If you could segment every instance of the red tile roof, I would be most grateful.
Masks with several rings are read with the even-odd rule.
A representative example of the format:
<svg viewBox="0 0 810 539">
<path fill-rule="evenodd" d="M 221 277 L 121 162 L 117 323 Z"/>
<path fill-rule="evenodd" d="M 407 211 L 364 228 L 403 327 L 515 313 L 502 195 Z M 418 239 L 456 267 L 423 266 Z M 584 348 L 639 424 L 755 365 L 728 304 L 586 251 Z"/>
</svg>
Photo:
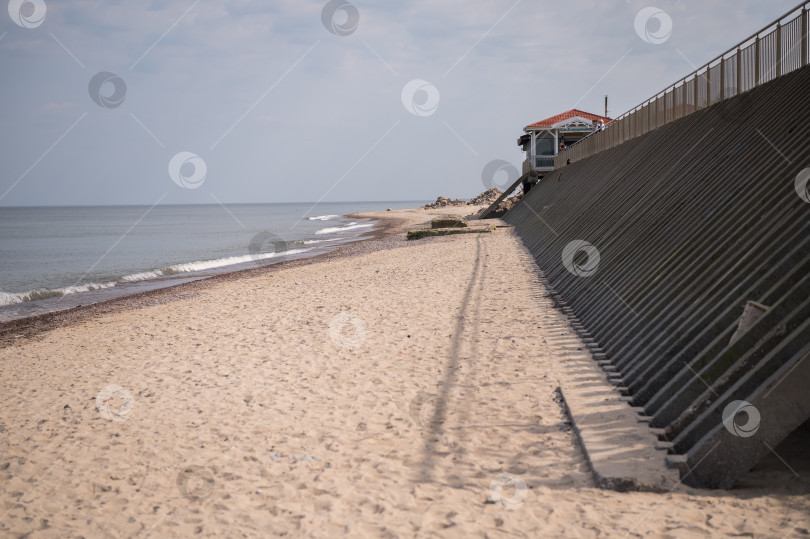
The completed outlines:
<svg viewBox="0 0 810 539">
<path fill-rule="evenodd" d="M 605 125 L 613 120 L 611 118 L 597 115 L 577 109 L 572 109 L 565 112 L 526 126 L 526 129 L 541 127 L 550 127 L 560 122 L 577 116 L 585 118 L 592 121 L 602 120 Z"/>
</svg>

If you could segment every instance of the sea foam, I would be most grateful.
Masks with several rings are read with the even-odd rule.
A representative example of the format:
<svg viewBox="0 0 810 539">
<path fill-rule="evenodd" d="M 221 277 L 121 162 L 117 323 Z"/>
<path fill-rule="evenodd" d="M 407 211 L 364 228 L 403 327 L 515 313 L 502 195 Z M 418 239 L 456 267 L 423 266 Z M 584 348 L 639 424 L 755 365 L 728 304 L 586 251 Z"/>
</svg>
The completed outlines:
<svg viewBox="0 0 810 539">
<path fill-rule="evenodd" d="M 345 226 L 332 227 L 322 228 L 315 232 L 316 235 L 328 234 L 333 233 L 337 233 L 361 228 L 365 228 L 374 226 L 374 223 L 364 223 L 352 222 Z"/>
<path fill-rule="evenodd" d="M 84 284 L 52 289 L 46 288 L 31 290 L 18 293 L 4 292 L 0 291 L 0 306 L 10 305 L 29 301 L 59 297 L 66 295 L 71 294 L 114 287 L 117 282 L 107 282 L 105 283 L 88 283 Z"/>
<path fill-rule="evenodd" d="M 78 293 L 115 287 L 119 283 L 129 283 L 143 281 L 169 275 L 199 271 L 224 267 L 237 264 L 270 259 L 276 257 L 305 253 L 312 250 L 311 248 L 302 248 L 300 249 L 291 249 L 280 252 L 260 253 L 175 264 L 158 269 L 130 274 L 122 277 L 117 282 L 113 281 L 102 283 L 88 283 L 61 288 L 51 289 L 44 288 L 17 293 L 0 291 L 0 306 L 10 305 L 29 301 L 52 298 Z"/>
</svg>

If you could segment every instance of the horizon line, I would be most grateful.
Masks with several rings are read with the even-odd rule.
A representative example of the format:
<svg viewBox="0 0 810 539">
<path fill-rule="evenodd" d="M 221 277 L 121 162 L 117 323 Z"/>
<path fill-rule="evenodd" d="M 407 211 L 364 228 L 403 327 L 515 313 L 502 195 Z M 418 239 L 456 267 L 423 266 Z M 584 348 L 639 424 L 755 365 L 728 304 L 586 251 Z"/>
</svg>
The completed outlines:
<svg viewBox="0 0 810 539">
<path fill-rule="evenodd" d="M 147 207 L 151 204 L 143 203 L 141 204 L 79 204 L 27 205 L 0 205 L 0 210 L 5 209 L 28 208 L 85 208 L 126 207 Z M 403 200 L 356 200 L 324 202 L 317 203 L 318 205 L 335 204 L 378 203 L 427 202 L 431 199 L 405 199 Z M 233 205 L 272 205 L 301 204 L 305 205 L 310 204 L 317 204 L 313 201 L 286 201 L 282 202 L 225 202 L 222 204 Z M 159 204 L 159 206 L 221 206 L 217 203 L 172 203 L 170 204 Z"/>
</svg>

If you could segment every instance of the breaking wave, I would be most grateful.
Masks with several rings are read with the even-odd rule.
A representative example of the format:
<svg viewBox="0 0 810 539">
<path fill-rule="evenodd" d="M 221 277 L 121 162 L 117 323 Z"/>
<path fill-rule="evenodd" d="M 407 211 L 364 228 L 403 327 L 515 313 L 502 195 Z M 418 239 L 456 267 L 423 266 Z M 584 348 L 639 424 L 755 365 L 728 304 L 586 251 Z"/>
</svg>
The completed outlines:
<svg viewBox="0 0 810 539">
<path fill-rule="evenodd" d="M 375 226 L 373 223 L 364 223 L 352 222 L 344 226 L 322 228 L 315 232 L 316 235 L 344 232 L 345 231 Z"/>
<path fill-rule="evenodd" d="M 0 306 L 10 305 L 29 301 L 59 297 L 66 295 L 71 294 L 114 287 L 117 282 L 107 282 L 105 283 L 91 283 L 51 289 L 47 288 L 37 289 L 18 293 L 0 292 Z"/>
<path fill-rule="evenodd" d="M 300 240 L 293 242 L 294 244 L 307 245 L 317 244 L 336 241 L 338 241 L 342 238 L 328 238 L 324 239 L 320 239 Z"/>
<path fill-rule="evenodd" d="M 306 248 L 290 249 L 278 253 L 275 252 L 252 254 L 175 264 L 158 269 L 126 275 L 115 281 L 100 283 L 89 283 L 53 289 L 39 289 L 16 293 L 4 292 L 0 291 L 0 306 L 4 306 L 31 301 L 58 297 L 78 293 L 115 287 L 119 283 L 128 283 L 142 281 L 164 276 L 218 268 L 237 264 L 270 259 L 276 257 L 305 253 L 312 249 Z M 311 240 L 315 243 L 320 240 Z"/>
</svg>

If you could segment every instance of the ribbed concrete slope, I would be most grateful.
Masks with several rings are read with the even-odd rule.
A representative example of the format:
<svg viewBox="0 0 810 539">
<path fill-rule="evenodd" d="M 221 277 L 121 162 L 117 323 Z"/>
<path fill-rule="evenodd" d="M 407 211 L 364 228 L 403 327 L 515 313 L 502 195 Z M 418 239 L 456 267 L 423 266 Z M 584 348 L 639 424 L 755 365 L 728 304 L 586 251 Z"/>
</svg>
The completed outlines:
<svg viewBox="0 0 810 539">
<path fill-rule="evenodd" d="M 810 166 L 810 68 L 803 68 L 740 96 L 704 109 L 638 138 L 549 174 L 505 218 L 518 232 L 550 282 L 605 353 L 620 386 L 651 418 L 651 426 L 663 429 L 662 438 L 673 442 L 674 462 L 685 461 L 681 477 L 687 484 L 727 488 L 810 415 L 810 205 L 797 193 L 796 177 Z M 742 338 L 730 344 L 745 304 L 751 299 L 770 308 Z"/>
</svg>

